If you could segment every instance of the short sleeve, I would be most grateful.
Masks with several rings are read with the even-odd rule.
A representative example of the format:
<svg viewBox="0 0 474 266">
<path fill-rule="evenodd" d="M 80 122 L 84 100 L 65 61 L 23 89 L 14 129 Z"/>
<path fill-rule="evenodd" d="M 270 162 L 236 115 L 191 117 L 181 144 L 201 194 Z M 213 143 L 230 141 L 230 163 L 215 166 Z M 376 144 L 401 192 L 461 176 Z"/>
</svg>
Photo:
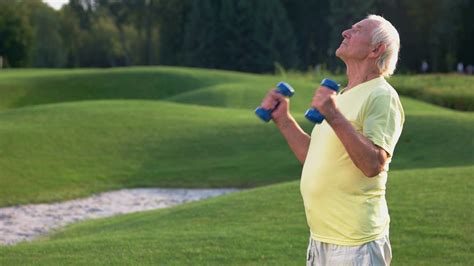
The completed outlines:
<svg viewBox="0 0 474 266">
<path fill-rule="evenodd" d="M 363 119 L 363 134 L 376 145 L 382 148 L 392 156 L 397 143 L 402 131 L 404 120 L 404 112 L 397 94 L 393 94 L 388 92 L 384 92 L 373 97 L 369 97 L 362 119 Z"/>
</svg>

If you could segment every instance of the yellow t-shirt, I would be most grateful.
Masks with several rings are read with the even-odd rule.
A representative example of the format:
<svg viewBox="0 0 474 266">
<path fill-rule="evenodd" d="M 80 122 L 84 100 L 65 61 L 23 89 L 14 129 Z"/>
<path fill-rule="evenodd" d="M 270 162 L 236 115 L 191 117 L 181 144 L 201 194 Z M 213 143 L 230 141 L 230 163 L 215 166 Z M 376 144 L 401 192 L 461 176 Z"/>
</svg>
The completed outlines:
<svg viewBox="0 0 474 266">
<path fill-rule="evenodd" d="M 314 127 L 311 136 L 311 141 L 307 156 L 303 167 L 300 188 L 303 199 L 308 224 L 310 228 L 312 238 L 318 241 L 341 245 L 359 245 L 382 237 L 387 232 L 390 220 L 385 197 L 385 188 L 387 177 L 388 166 L 393 156 L 394 149 L 401 133 L 404 121 L 404 112 L 397 93 L 381 76 L 354 87 L 346 92 L 339 93 L 336 98 L 336 104 L 339 110 L 357 131 L 388 152 L 390 156 L 383 170 L 378 176 L 371 178 L 366 177 L 361 170 L 356 167 L 339 139 L 331 127 L 326 121 Z"/>
</svg>

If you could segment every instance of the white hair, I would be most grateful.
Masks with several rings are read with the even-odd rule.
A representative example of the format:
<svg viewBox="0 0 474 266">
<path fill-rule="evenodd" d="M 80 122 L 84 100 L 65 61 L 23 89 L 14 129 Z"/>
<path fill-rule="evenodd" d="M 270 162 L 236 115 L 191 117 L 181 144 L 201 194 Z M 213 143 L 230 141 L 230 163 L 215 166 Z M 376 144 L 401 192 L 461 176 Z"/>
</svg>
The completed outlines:
<svg viewBox="0 0 474 266">
<path fill-rule="evenodd" d="M 378 68 L 383 76 L 387 77 L 391 76 L 394 72 L 396 68 L 400 46 L 400 40 L 398 32 L 392 24 L 388 21 L 382 17 L 377 15 L 368 15 L 367 19 L 376 21 L 380 22 L 372 32 L 372 44 L 378 44 L 380 43 L 385 44 L 386 48 L 385 52 L 378 58 L 376 63 Z"/>
</svg>

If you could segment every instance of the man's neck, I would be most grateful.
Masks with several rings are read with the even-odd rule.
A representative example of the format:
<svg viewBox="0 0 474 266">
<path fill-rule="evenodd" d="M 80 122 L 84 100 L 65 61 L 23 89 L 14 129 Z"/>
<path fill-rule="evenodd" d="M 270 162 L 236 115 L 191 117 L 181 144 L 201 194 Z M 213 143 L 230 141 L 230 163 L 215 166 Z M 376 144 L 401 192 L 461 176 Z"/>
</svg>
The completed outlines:
<svg viewBox="0 0 474 266">
<path fill-rule="evenodd" d="M 345 90 L 349 90 L 358 85 L 373 79 L 381 76 L 380 72 L 374 64 L 368 64 L 363 62 L 361 63 L 355 63 L 347 64 L 347 69 L 346 73 L 348 78 L 348 84 Z"/>
</svg>

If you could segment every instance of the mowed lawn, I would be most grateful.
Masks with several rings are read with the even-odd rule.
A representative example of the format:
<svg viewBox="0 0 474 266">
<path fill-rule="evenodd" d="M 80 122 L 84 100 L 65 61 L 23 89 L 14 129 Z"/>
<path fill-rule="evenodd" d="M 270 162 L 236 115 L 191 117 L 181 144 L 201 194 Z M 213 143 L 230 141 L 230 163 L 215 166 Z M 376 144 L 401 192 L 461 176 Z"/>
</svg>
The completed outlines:
<svg viewBox="0 0 474 266">
<path fill-rule="evenodd" d="M 212 70 L 161 67 L 157 68 L 129 68 L 102 70 L 32 70 L 0 72 L 0 179 L 0 206 L 24 203 L 64 200 L 102 191 L 127 187 L 262 187 L 174 208 L 85 222 L 70 226 L 58 233 L 43 239 L 10 247 L 0 247 L 0 265 L 129 264 L 256 264 L 300 265 L 304 263 L 308 235 L 298 183 L 301 167 L 274 126 L 260 122 L 252 113 L 268 89 L 283 78 Z M 405 129 L 397 148 L 389 177 L 387 196 L 391 217 L 391 239 L 394 256 L 393 265 L 468 265 L 473 260 L 472 199 L 474 164 L 474 117 L 472 113 L 450 110 L 408 98 L 402 97 L 406 115 Z M 308 132 L 312 125 L 304 120 L 303 113 L 308 106 L 315 86 L 314 81 L 298 77 L 285 78 L 297 91 L 291 102 L 292 112 Z"/>
<path fill-rule="evenodd" d="M 4 265 L 69 265 L 73 264 L 88 265 L 141 265 L 146 264 L 163 265 L 304 265 L 308 234 L 297 180 L 286 183 L 259 188 L 168 209 L 121 216 L 85 222 L 71 226 L 50 238 L 16 246 L 0 248 L 0 262 Z M 390 238 L 394 255 L 393 265 L 469 265 L 474 258 L 472 251 L 472 209 L 474 205 L 470 194 L 474 188 L 471 175 L 474 167 L 453 167 L 424 170 L 393 171 L 389 182 L 388 199 L 392 222 Z"/>
</svg>

